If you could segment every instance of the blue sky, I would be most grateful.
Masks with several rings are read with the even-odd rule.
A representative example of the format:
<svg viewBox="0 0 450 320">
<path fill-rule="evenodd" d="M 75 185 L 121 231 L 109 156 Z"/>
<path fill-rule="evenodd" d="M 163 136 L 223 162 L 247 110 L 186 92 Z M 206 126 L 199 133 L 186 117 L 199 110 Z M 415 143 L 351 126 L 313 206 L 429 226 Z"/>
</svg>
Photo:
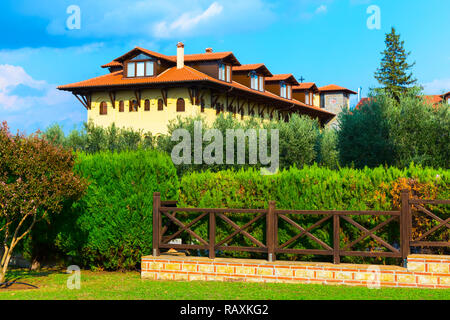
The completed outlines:
<svg viewBox="0 0 450 320">
<path fill-rule="evenodd" d="M 293 73 L 297 78 L 302 77 L 321 86 L 333 83 L 355 90 L 361 86 L 365 97 L 370 87 L 378 85 L 372 75 L 379 65 L 380 53 L 384 48 L 385 33 L 394 25 L 405 42 L 406 49 L 412 52 L 410 62 L 416 62 L 413 72 L 427 94 L 439 94 L 450 89 L 450 0 L 378 0 L 287 0 L 283 1 L 251 0 L 188 0 L 165 1 L 71 0 L 36 1 L 26 0 L 2 0 L 0 4 L 0 28 L 4 30 L 0 44 L 0 121 L 7 120 L 11 128 L 29 133 L 57 122 L 67 131 L 86 120 L 86 109 L 70 94 L 56 90 L 57 85 L 74 82 L 97 76 L 108 72 L 99 67 L 137 46 L 171 55 L 175 54 L 177 41 L 184 41 L 186 53 L 198 53 L 211 46 L 216 51 L 233 51 L 241 63 L 265 63 L 272 73 Z M 69 16 L 66 9 L 71 5 L 77 5 L 81 11 L 81 29 L 69 30 L 65 24 Z M 381 15 L 381 29 L 370 29 L 366 26 L 369 15 L 366 9 L 371 5 L 379 6 Z"/>
</svg>

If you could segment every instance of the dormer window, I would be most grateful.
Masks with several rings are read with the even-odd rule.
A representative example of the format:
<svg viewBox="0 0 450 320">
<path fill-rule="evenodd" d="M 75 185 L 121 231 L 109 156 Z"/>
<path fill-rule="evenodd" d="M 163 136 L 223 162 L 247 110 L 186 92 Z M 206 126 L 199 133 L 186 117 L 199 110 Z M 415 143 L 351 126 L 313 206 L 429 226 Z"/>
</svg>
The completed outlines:
<svg viewBox="0 0 450 320">
<path fill-rule="evenodd" d="M 127 77 L 139 77 L 154 76 L 154 62 L 150 57 L 143 54 L 140 54 L 127 63 Z"/>
<path fill-rule="evenodd" d="M 250 73 L 251 83 L 251 88 L 255 90 L 264 91 L 264 77 L 262 76 L 257 75 L 255 71 L 253 71 Z"/>
<path fill-rule="evenodd" d="M 219 80 L 230 82 L 231 82 L 231 66 L 223 64 L 220 64 L 219 67 Z"/>
<path fill-rule="evenodd" d="M 287 98 L 287 87 L 285 83 L 283 82 L 281 82 L 280 85 L 280 96 L 284 98 Z"/>
<path fill-rule="evenodd" d="M 263 92 L 264 90 L 264 81 L 265 83 L 264 78 L 263 76 L 259 76 L 259 91 Z"/>
</svg>

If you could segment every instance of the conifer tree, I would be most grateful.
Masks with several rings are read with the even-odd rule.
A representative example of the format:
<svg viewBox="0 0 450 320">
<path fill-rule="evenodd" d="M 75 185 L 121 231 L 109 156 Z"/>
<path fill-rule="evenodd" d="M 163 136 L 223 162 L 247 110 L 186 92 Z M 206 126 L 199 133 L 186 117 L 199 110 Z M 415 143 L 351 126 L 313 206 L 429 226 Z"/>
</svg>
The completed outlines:
<svg viewBox="0 0 450 320">
<path fill-rule="evenodd" d="M 386 49 L 381 53 L 383 57 L 381 61 L 381 65 L 375 73 L 375 77 L 387 93 L 391 94 L 398 100 L 400 95 L 408 90 L 408 88 L 415 84 L 417 80 L 413 76 L 410 70 L 416 63 L 408 64 L 407 60 L 410 53 L 405 51 L 404 46 L 404 41 L 400 41 L 400 34 L 396 34 L 396 29 L 392 27 L 391 32 L 386 35 Z"/>
</svg>

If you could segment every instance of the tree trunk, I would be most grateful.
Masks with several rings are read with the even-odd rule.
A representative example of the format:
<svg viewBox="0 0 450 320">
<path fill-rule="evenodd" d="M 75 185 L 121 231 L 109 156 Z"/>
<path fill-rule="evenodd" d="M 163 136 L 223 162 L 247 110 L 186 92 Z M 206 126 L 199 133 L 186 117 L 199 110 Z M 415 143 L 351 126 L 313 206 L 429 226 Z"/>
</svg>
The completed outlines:
<svg viewBox="0 0 450 320">
<path fill-rule="evenodd" d="M 11 254 L 9 253 L 8 253 L 5 258 L 4 263 L 1 267 L 0 274 L 0 283 L 4 283 L 6 279 L 6 272 L 11 258 Z"/>
</svg>

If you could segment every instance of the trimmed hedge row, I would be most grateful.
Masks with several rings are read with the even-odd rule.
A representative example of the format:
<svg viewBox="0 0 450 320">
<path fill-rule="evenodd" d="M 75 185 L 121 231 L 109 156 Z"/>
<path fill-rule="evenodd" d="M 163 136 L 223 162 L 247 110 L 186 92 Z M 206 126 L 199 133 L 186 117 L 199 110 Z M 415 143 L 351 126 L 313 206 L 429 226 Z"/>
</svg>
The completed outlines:
<svg viewBox="0 0 450 320">
<path fill-rule="evenodd" d="M 332 170 L 315 166 L 306 167 L 302 169 L 292 168 L 271 176 L 262 176 L 258 170 L 191 173 L 181 179 L 180 207 L 251 208 L 267 208 L 269 200 L 275 200 L 278 209 L 319 210 L 333 209 L 350 210 L 397 210 L 399 206 L 399 195 L 402 188 L 409 188 L 418 198 L 450 198 L 450 170 L 423 168 L 411 165 L 409 168 L 403 169 L 379 167 L 372 169 L 365 168 L 361 170 L 345 168 L 338 170 Z M 341 231 L 342 247 L 358 237 L 359 231 L 353 226 L 344 223 Z M 331 220 L 313 233 L 326 243 L 332 246 L 332 229 Z M 370 229 L 386 219 L 386 217 L 360 216 L 353 216 L 353 219 Z M 282 243 L 299 232 L 280 219 L 279 238 Z M 398 237 L 398 225 L 392 223 L 377 235 L 393 243 Z M 368 238 L 353 249 L 366 250 L 364 249 L 376 250 L 380 245 Z M 263 242 L 265 236 L 264 223 L 261 219 L 259 224 L 254 227 L 251 233 Z M 321 248 L 304 236 L 294 247 L 298 248 Z M 323 217 L 292 217 L 304 226 L 309 226 Z M 234 230 L 222 224 L 218 226 L 218 238 L 222 239 Z M 207 233 L 206 223 L 198 224 L 195 231 L 206 238 Z M 233 217 L 242 225 L 252 218 L 248 215 L 237 215 Z M 436 207 L 437 213 L 446 219 L 450 214 L 448 208 Z M 239 236 L 234 244 L 251 246 L 254 244 Z M 347 258 L 348 262 L 363 262 L 369 259 Z M 448 239 L 448 233 L 438 235 Z M 188 221 L 192 219 L 187 214 L 184 218 Z M 184 241 L 193 241 L 189 237 Z M 308 260 L 312 257 L 302 257 Z"/>
<path fill-rule="evenodd" d="M 134 269 L 139 265 L 141 256 L 151 254 L 152 250 L 152 216 L 153 192 L 160 191 L 164 199 L 176 199 L 179 187 L 179 183 L 175 168 L 169 156 L 159 152 L 150 150 L 140 150 L 120 153 L 102 152 L 90 155 L 80 153 L 74 170 L 90 182 L 86 195 L 65 212 L 66 222 L 58 234 L 56 240 L 57 247 L 73 259 L 73 262 L 82 266 L 97 269 L 113 270 L 122 269 Z"/>
</svg>

